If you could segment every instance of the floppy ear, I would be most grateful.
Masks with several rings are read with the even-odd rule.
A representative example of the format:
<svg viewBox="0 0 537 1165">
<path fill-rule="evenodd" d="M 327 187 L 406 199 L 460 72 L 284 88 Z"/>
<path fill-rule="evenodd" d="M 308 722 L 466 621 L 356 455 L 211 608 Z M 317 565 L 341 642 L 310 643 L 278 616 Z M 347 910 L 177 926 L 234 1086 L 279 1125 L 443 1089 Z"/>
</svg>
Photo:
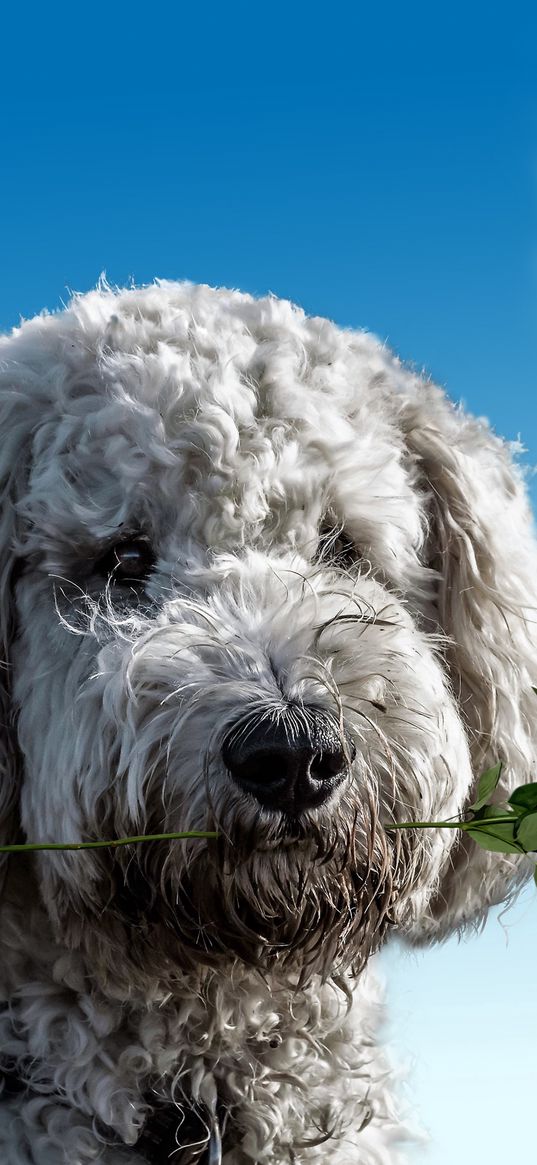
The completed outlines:
<svg viewBox="0 0 537 1165">
<path fill-rule="evenodd" d="M 437 573 L 431 623 L 450 637 L 451 645 L 446 653 L 446 665 L 468 734 L 475 784 L 469 792 L 468 805 L 473 801 L 480 773 L 502 760 L 504 767 L 495 800 L 504 801 L 515 786 L 537 778 L 537 697 L 531 687 L 537 683 L 537 548 L 532 517 L 522 474 L 514 459 L 520 447 L 497 439 L 485 420 L 475 419 L 453 405 L 439 388 L 412 380 L 417 392 L 402 405 L 402 421 L 419 488 L 424 491 L 429 518 L 425 549 L 425 563 Z M 466 834 L 451 853 L 436 895 L 410 935 L 414 940 L 442 937 L 455 927 L 482 919 L 487 906 L 502 900 L 528 875 L 528 864 L 523 858 L 484 851 Z"/>
</svg>

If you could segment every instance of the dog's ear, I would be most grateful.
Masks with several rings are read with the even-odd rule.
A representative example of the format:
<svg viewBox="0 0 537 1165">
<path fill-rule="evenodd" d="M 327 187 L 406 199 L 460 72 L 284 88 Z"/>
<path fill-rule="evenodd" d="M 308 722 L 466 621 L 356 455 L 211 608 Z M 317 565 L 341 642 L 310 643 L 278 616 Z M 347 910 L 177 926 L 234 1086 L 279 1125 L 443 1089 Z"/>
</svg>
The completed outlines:
<svg viewBox="0 0 537 1165">
<path fill-rule="evenodd" d="M 537 684 L 537 546 L 523 474 L 516 462 L 517 446 L 499 440 L 485 421 L 470 417 L 448 400 L 440 389 L 423 383 L 414 396 L 405 398 L 401 416 L 417 486 L 423 493 L 428 520 L 423 561 L 437 573 L 432 622 L 450 638 L 445 661 L 468 735 L 475 783 L 469 792 L 468 805 L 474 800 L 480 774 L 502 760 L 502 779 L 494 799 L 503 802 L 515 786 L 537 778 L 537 697 L 531 686 Z M 445 936 L 453 928 L 482 918 L 487 907 L 504 899 L 528 872 L 525 859 L 483 850 L 465 833 L 450 856 L 439 886 L 424 917 L 419 920 L 411 937 L 419 939 Z"/>
</svg>

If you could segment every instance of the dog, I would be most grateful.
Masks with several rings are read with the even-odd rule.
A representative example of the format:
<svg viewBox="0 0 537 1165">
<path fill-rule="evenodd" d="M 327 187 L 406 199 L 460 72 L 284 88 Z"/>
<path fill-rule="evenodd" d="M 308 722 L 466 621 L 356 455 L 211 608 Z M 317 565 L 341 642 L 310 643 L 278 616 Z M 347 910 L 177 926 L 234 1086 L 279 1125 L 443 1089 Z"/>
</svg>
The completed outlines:
<svg viewBox="0 0 537 1165">
<path fill-rule="evenodd" d="M 277 298 L 164 281 L 119 292 L 102 283 L 60 312 L 34 317 L 0 340 L 0 632 L 1 636 L 0 841 L 60 844 L 190 830 L 214 835 L 78 851 L 39 851 L 3 857 L 0 927 L 0 1151 L 8 1165 L 220 1165 L 396 1165 L 411 1132 L 378 1031 L 384 1009 L 373 971 L 375 954 L 392 933 L 418 945 L 482 923 L 488 907 L 515 893 L 529 872 L 524 859 L 483 850 L 455 829 L 389 830 L 395 822 L 456 818 L 471 803 L 481 772 L 503 761 L 499 799 L 536 774 L 537 552 L 519 453 L 364 331 L 345 330 Z"/>
</svg>

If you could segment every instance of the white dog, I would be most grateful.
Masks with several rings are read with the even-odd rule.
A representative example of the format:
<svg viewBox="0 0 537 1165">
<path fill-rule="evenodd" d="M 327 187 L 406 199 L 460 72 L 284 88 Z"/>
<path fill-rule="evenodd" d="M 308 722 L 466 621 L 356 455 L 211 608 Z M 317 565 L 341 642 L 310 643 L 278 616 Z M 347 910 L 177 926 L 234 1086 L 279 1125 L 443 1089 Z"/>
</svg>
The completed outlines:
<svg viewBox="0 0 537 1165">
<path fill-rule="evenodd" d="M 510 449 L 487 426 L 452 405 L 441 390 L 409 371 L 370 335 L 311 318 L 287 302 L 185 284 L 163 283 L 117 293 L 103 286 L 54 315 L 42 314 L 0 340 L 0 620 L 1 651 L 0 840 L 66 842 L 177 830 L 216 830 L 217 840 L 157 841 L 124 848 L 12 856 L 5 861 L 0 930 L 0 1158 L 11 1165 L 140 1165 L 144 1163 L 394 1165 L 405 1132 L 376 1033 L 380 1004 L 366 961 L 392 931 L 427 942 L 479 920 L 527 874 L 513 857 L 487 853 L 452 830 L 388 831 L 393 820 L 448 818 L 464 810 L 482 770 L 503 759 L 505 790 L 535 777 L 537 555 L 523 480 Z"/>
</svg>

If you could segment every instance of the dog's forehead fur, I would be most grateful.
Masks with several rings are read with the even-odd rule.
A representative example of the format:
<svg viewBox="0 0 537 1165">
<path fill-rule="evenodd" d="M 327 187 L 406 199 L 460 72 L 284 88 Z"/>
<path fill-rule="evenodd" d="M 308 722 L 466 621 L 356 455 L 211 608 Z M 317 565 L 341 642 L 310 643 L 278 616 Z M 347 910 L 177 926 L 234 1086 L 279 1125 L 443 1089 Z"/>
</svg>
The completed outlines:
<svg viewBox="0 0 537 1165">
<path fill-rule="evenodd" d="M 225 1165 L 326 1161 L 365 1165 L 396 1165 L 399 1128 L 387 1090 L 388 1069 L 372 1028 L 378 1005 L 365 964 L 392 930 L 418 943 L 482 921 L 488 906 L 512 893 L 528 872 L 509 855 L 487 853 L 453 831 L 389 831 L 392 820 L 453 817 L 470 805 L 481 770 L 503 760 L 498 800 L 535 775 L 537 556 L 524 483 L 513 450 L 365 332 L 347 331 L 279 299 L 164 281 L 143 289 L 100 289 L 74 298 L 65 311 L 27 321 L 0 343 L 0 839 L 61 842 L 178 829 L 217 829 L 218 841 L 163 842 L 98 853 L 48 853 L 10 861 L 0 912 L 0 1071 L 4 1049 L 32 1090 L 0 1104 L 0 1147 L 12 1165 L 57 1165 L 63 1162 L 147 1165 L 156 1152 L 141 1132 L 156 1089 L 196 1120 L 179 1129 L 180 1165 L 191 1165 L 210 1144 L 211 1162 L 219 1160 L 219 1120 L 227 1129 Z M 340 780 L 319 804 L 272 807 L 234 771 L 228 744 L 260 732 L 261 763 L 265 726 L 315 740 L 316 716 L 340 745 Z M 105 564 L 134 543 L 147 554 L 147 571 L 131 587 Z"/>
<path fill-rule="evenodd" d="M 186 552 L 190 538 L 214 549 L 238 542 L 251 545 L 264 536 L 314 548 L 321 513 L 331 509 L 333 522 L 344 520 L 350 536 L 400 583 L 405 567 L 411 569 L 422 538 L 423 504 L 413 485 L 413 467 L 401 433 L 394 379 L 409 388 L 413 378 L 369 334 L 341 330 L 324 319 L 309 319 L 299 308 L 273 297 L 259 300 L 237 293 L 185 285 L 163 284 L 140 291 L 93 293 L 76 299 L 68 311 L 25 323 L 20 335 L 26 387 L 44 404 L 42 423 L 36 430 L 27 511 L 36 530 L 66 540 L 82 541 L 85 532 L 105 541 L 113 529 L 147 523 L 164 540 L 176 531 Z M 43 376 L 42 344 L 47 345 L 48 368 Z"/>
</svg>

